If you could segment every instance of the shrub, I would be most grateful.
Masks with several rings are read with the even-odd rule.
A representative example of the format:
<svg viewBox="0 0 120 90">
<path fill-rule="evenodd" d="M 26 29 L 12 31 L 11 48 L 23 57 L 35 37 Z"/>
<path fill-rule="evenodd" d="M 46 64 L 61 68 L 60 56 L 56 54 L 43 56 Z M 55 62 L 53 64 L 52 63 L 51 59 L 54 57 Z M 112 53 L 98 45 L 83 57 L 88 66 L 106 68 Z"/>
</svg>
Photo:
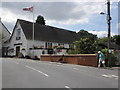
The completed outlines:
<svg viewBox="0 0 120 90">
<path fill-rule="evenodd" d="M 69 49 L 68 54 L 79 54 L 78 50 L 70 50 Z"/>
<path fill-rule="evenodd" d="M 107 47 L 106 49 L 102 49 L 103 54 L 104 52 L 106 63 L 106 65 L 110 67 L 115 66 L 116 61 L 117 63 L 117 58 L 114 52 L 115 51 L 111 51 L 109 54 Z"/>
</svg>

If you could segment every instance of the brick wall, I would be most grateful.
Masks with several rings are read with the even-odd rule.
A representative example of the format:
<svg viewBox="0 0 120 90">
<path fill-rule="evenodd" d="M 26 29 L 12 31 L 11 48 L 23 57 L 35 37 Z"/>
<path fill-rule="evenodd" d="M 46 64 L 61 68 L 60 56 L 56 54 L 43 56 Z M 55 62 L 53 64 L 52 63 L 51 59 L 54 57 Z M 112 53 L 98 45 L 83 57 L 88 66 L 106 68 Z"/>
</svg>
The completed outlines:
<svg viewBox="0 0 120 90">
<path fill-rule="evenodd" d="M 96 67 L 97 66 L 98 58 L 97 60 L 97 55 L 95 54 L 80 54 L 78 55 L 64 55 L 63 59 L 63 63 L 64 62 L 71 64 L 83 65 L 88 66 L 92 66 Z M 61 55 L 41 55 L 41 60 L 44 61 L 52 61 L 56 62 L 60 59 Z"/>
</svg>

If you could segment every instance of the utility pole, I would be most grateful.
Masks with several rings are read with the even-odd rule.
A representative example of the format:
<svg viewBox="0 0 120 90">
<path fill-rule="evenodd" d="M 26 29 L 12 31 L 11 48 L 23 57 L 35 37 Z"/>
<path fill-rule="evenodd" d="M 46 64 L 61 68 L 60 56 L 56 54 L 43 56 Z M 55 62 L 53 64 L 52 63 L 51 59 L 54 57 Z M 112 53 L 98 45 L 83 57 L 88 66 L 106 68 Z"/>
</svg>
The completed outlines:
<svg viewBox="0 0 120 90">
<path fill-rule="evenodd" d="M 111 34 L 110 35 L 111 29 L 111 24 L 110 20 L 111 22 L 110 9 L 110 0 L 107 0 L 107 18 L 108 30 L 108 51 L 110 48 L 110 42 L 111 42 L 110 38 Z"/>
<path fill-rule="evenodd" d="M 106 17 L 108 28 L 108 45 L 107 43 L 108 49 L 108 66 L 110 66 L 110 58 L 111 60 L 110 55 L 110 51 L 111 39 L 110 40 L 111 36 L 111 22 L 110 22 L 112 18 L 111 19 L 110 12 L 110 0 L 107 0 L 107 19 Z M 102 15 L 106 13 L 102 12 L 99 14 L 103 14 Z"/>
<path fill-rule="evenodd" d="M 108 30 L 108 67 L 110 67 L 110 60 L 111 62 L 110 53 L 110 47 L 111 39 L 110 41 L 111 33 L 111 22 L 110 22 L 112 18 L 111 19 L 110 12 L 110 0 L 107 0 L 107 18 Z"/>
</svg>

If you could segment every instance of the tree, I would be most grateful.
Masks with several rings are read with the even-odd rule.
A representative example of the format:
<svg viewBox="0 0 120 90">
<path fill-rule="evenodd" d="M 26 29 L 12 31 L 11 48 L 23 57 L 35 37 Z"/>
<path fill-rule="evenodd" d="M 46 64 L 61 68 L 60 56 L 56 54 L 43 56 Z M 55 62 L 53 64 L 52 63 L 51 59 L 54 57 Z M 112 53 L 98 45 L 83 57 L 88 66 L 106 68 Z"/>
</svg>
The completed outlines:
<svg viewBox="0 0 120 90">
<path fill-rule="evenodd" d="M 43 16 L 39 15 L 37 18 L 36 23 L 43 25 L 45 25 L 45 21 Z"/>
<path fill-rule="evenodd" d="M 120 45 L 120 35 L 117 35 L 113 36 L 113 39 L 116 44 Z"/>
<path fill-rule="evenodd" d="M 75 43 L 77 51 L 78 50 L 79 50 L 79 54 L 90 54 L 95 53 L 95 52 L 97 48 L 97 43 L 93 40 L 90 38 L 81 38 L 80 41 L 76 41 Z"/>
<path fill-rule="evenodd" d="M 79 31 L 78 34 L 80 38 L 89 38 L 93 40 L 96 40 L 97 39 L 97 35 L 95 35 L 91 33 L 88 33 L 90 32 L 83 30 L 85 29 L 83 29 Z"/>
<path fill-rule="evenodd" d="M 91 54 L 96 53 L 97 50 L 98 52 L 99 47 L 98 46 L 97 35 L 95 35 L 84 30 L 80 30 L 78 33 L 80 40 L 78 41 L 73 42 L 73 45 L 76 47 L 74 49 L 69 51 L 68 53 L 71 54 Z"/>
<path fill-rule="evenodd" d="M 117 43 L 115 44 L 120 45 L 120 35 L 116 35 L 112 37 L 111 38 L 111 43 Z M 108 42 L 108 37 L 102 37 L 104 38 L 99 38 L 98 41 L 100 43 L 104 43 Z"/>
<path fill-rule="evenodd" d="M 99 38 L 98 41 L 99 43 L 103 43 L 108 42 L 108 37 L 102 37 L 104 38 Z"/>
<path fill-rule="evenodd" d="M 106 48 L 104 49 L 102 49 L 103 54 L 104 52 L 105 57 L 106 65 L 110 67 L 115 66 L 115 64 L 118 60 L 117 59 L 116 54 L 113 50 L 110 54 L 108 51 L 110 51 Z"/>
</svg>

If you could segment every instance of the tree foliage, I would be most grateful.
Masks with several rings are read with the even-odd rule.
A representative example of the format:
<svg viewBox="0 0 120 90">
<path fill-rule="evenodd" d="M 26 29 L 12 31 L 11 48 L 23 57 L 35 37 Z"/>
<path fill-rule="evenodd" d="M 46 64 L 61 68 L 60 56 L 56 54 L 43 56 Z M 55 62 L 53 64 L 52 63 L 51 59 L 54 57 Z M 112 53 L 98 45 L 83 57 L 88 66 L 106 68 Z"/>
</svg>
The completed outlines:
<svg viewBox="0 0 120 90">
<path fill-rule="evenodd" d="M 96 40 L 97 39 L 97 35 L 95 35 L 91 33 L 89 33 L 89 32 L 82 29 L 82 30 L 79 31 L 78 34 L 80 38 L 89 38 L 93 40 Z"/>
<path fill-rule="evenodd" d="M 106 48 L 104 49 L 102 49 L 103 54 L 104 52 L 105 57 L 106 65 L 110 67 L 115 66 L 115 64 L 118 60 L 117 61 L 116 53 L 113 51 L 110 52 L 112 53 L 108 53 L 109 50 Z"/>
<path fill-rule="evenodd" d="M 97 48 L 97 42 L 93 40 L 90 38 L 81 38 L 80 41 L 73 42 L 75 43 L 73 44 L 77 47 L 74 49 L 78 50 L 78 54 L 90 54 L 95 53 L 95 52 Z"/>
<path fill-rule="evenodd" d="M 70 54 L 92 54 L 96 52 L 98 48 L 97 39 L 97 35 L 96 35 L 89 33 L 88 32 L 84 30 L 80 30 L 78 33 L 78 34 L 80 38 L 80 40 L 78 41 L 76 41 L 73 43 L 75 47 L 74 50 L 70 50 L 69 53 Z"/>
<path fill-rule="evenodd" d="M 120 35 L 115 35 L 114 37 L 113 35 L 113 40 L 116 44 L 120 45 Z"/>
<path fill-rule="evenodd" d="M 103 43 L 108 42 L 108 37 L 102 37 L 104 38 L 99 38 L 98 41 L 99 43 Z"/>
<path fill-rule="evenodd" d="M 43 16 L 39 15 L 37 18 L 36 23 L 43 25 L 45 25 L 45 21 Z"/>
<path fill-rule="evenodd" d="M 115 44 L 120 45 L 120 35 L 116 35 L 110 38 L 110 39 L 112 43 L 117 43 Z M 98 41 L 100 43 L 104 43 L 108 42 L 108 37 L 102 37 L 104 38 L 99 38 Z"/>
</svg>

